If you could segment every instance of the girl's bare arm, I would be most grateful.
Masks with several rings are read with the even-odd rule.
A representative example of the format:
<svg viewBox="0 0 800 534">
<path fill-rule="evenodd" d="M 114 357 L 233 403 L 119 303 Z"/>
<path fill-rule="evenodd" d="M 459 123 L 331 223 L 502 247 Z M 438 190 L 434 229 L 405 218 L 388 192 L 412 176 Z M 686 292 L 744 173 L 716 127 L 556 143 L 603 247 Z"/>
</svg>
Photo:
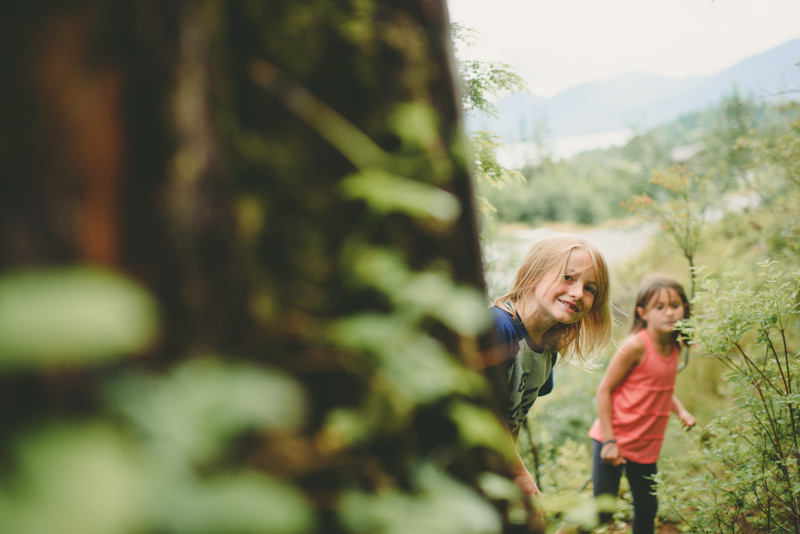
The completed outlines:
<svg viewBox="0 0 800 534">
<path fill-rule="evenodd" d="M 696 421 L 692 414 L 685 409 L 680 401 L 677 396 L 673 394 L 672 407 L 672 411 L 678 416 L 682 423 L 685 428 L 692 428 L 696 423 Z"/>
<path fill-rule="evenodd" d="M 638 335 L 632 335 L 625 339 L 619 349 L 614 355 L 603 378 L 596 394 L 598 415 L 604 443 L 616 439 L 613 430 L 613 408 L 612 393 L 626 378 L 643 357 L 644 353 L 644 343 Z M 605 445 L 601 451 L 601 456 L 605 462 L 615 466 L 625 462 L 616 443 Z"/>
<path fill-rule="evenodd" d="M 532 476 L 526 467 L 516 448 L 516 444 L 521 426 L 513 432 L 509 432 L 513 449 L 516 455 L 516 459 L 511 467 L 514 482 L 529 496 L 542 498 L 542 495 Z"/>
</svg>

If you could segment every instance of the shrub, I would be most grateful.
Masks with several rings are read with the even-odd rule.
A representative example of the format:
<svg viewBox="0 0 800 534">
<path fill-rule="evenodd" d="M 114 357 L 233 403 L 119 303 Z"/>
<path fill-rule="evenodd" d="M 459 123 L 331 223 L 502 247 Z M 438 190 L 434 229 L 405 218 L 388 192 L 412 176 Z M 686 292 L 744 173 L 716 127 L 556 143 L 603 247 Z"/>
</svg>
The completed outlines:
<svg viewBox="0 0 800 534">
<path fill-rule="evenodd" d="M 699 269 L 700 287 L 696 300 L 701 309 L 681 327 L 701 355 L 717 358 L 730 369 L 728 379 L 736 393 L 736 405 L 730 413 L 711 422 L 701 434 L 697 448 L 690 453 L 690 459 L 697 467 L 693 473 L 671 478 L 672 466 L 666 461 L 664 471 L 658 477 L 660 498 L 668 510 L 688 531 L 701 533 L 734 532 L 800 532 L 800 474 L 797 463 L 799 454 L 797 430 L 800 425 L 800 382 L 797 375 L 798 352 L 794 351 L 792 335 L 797 326 L 798 296 L 800 289 L 800 272 L 786 277 L 777 268 L 777 262 L 767 260 L 760 264 L 766 282 L 758 289 L 745 288 L 734 272 L 722 289 L 720 280 L 707 277 Z"/>
</svg>

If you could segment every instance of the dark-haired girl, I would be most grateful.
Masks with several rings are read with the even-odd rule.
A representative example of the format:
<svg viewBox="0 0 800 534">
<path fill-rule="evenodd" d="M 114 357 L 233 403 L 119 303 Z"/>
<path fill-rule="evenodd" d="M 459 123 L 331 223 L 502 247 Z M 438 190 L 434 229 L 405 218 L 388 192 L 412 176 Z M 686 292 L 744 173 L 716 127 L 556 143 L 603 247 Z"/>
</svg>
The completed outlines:
<svg viewBox="0 0 800 534">
<path fill-rule="evenodd" d="M 611 361 L 597 392 L 598 417 L 588 434 L 593 440 L 593 475 L 594 495 L 608 494 L 617 497 L 621 476 L 624 470 L 630 486 L 634 505 L 633 534 L 653 533 L 658 504 L 652 477 L 657 471 L 657 462 L 670 413 L 675 412 L 685 427 L 691 428 L 696 421 L 674 394 L 681 342 L 674 327 L 676 322 L 689 316 L 690 306 L 683 289 L 675 280 L 665 277 L 653 277 L 645 280 L 638 291 L 631 334 L 625 339 Z M 613 514 L 600 513 L 601 522 L 607 522 Z"/>
</svg>

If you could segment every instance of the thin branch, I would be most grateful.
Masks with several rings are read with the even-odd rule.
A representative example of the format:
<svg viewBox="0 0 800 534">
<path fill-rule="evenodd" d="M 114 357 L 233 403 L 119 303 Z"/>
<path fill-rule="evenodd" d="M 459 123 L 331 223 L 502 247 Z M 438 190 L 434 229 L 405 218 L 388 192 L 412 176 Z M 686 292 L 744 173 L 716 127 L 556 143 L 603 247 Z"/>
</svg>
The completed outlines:
<svg viewBox="0 0 800 534">
<path fill-rule="evenodd" d="M 781 392 L 769 379 L 752 361 L 745 353 L 738 343 L 733 343 L 734 347 L 738 350 L 743 359 L 748 363 L 748 366 L 753 368 L 758 371 L 767 384 L 773 388 L 778 395 L 782 394 Z"/>
<path fill-rule="evenodd" d="M 779 370 L 780 375 L 782 379 L 786 393 L 789 394 L 791 390 L 787 382 L 786 376 L 784 374 L 782 365 L 780 359 L 769 335 L 769 330 L 764 330 L 769 347 L 774 357 Z"/>
</svg>

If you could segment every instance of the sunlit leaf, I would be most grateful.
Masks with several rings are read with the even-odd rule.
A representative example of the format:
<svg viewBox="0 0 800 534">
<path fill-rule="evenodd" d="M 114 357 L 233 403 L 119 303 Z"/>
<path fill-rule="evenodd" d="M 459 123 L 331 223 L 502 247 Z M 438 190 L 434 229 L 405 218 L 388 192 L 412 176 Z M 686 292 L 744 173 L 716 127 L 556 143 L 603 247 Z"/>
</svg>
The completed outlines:
<svg viewBox="0 0 800 534">
<path fill-rule="evenodd" d="M 197 480 L 195 485 L 181 488 L 171 494 L 161 494 L 160 511 L 155 522 L 163 525 L 168 532 L 187 534 L 209 534 L 223 532 L 234 532 L 244 534 L 297 534 L 312 531 L 315 521 L 315 515 L 308 501 L 297 488 L 288 483 L 255 473 L 241 473 L 215 477 L 210 480 Z"/>
<path fill-rule="evenodd" d="M 18 444 L 17 470 L 10 479 L 5 474 L 0 499 L 0 532 L 19 534 L 39 534 L 47 532 L 57 532 L 61 534 L 121 534 L 137 531 L 144 513 L 145 480 L 141 464 L 120 435 L 108 428 L 100 426 L 49 428 L 29 436 Z"/>
<path fill-rule="evenodd" d="M 398 307 L 400 311 L 409 315 L 415 320 L 420 314 L 435 317 L 450 328 L 464 335 L 477 335 L 485 331 L 491 325 L 491 317 L 482 294 L 473 288 L 456 285 L 447 273 L 434 271 L 422 272 L 411 271 L 398 252 L 377 248 L 370 248 L 362 251 L 354 266 L 360 282 L 371 285 L 384 292 Z"/>
<path fill-rule="evenodd" d="M 572 524 L 582 525 L 583 529 L 590 530 L 597 526 L 599 512 L 606 512 L 613 513 L 617 511 L 617 502 L 614 496 L 607 494 L 602 494 L 593 499 L 584 500 L 571 506 L 565 516 L 565 520 Z"/>
<path fill-rule="evenodd" d="M 378 168 L 370 168 L 344 178 L 341 186 L 344 193 L 348 198 L 364 200 L 372 209 L 380 213 L 399 212 L 418 217 L 430 217 L 444 221 L 453 221 L 460 213 L 460 206 L 455 196 L 433 185 L 405 178 Z"/>
<path fill-rule="evenodd" d="M 208 459 L 219 453 L 227 439 L 240 432 L 252 429 L 263 431 L 295 427 L 302 422 L 305 409 L 305 398 L 299 386 L 291 379 L 278 371 L 237 363 L 231 363 L 208 358 L 192 361 L 182 365 L 169 376 L 162 378 L 141 376 L 129 378 L 115 385 L 112 394 L 117 405 L 154 439 L 166 442 L 189 460 L 200 461 Z"/>
<path fill-rule="evenodd" d="M 368 494 L 353 491 L 345 494 L 338 507 L 343 522 L 355 532 L 374 534 L 485 534 L 501 532 L 500 520 L 495 510 L 473 490 L 426 463 L 414 479 L 420 488 L 418 493 L 411 494 L 394 490 L 376 494 Z"/>
<path fill-rule="evenodd" d="M 457 425 L 461 436 L 465 443 L 474 446 L 482 446 L 497 449 L 509 460 L 515 458 L 515 453 L 508 435 L 508 431 L 502 424 L 497 415 L 485 408 L 462 402 L 454 402 L 451 406 L 449 412 L 452 419 Z"/>
<path fill-rule="evenodd" d="M 353 410 L 345 409 L 337 409 L 332 411 L 328 414 L 322 434 L 326 446 L 330 449 L 337 449 L 345 446 L 349 446 L 360 442 L 369 436 L 370 430 L 368 426 L 368 421 L 364 415 Z"/>
<path fill-rule="evenodd" d="M 410 328 L 400 317 L 365 314 L 337 321 L 329 330 L 330 337 L 339 345 L 348 349 L 361 351 L 374 359 L 379 365 L 377 370 L 395 390 L 396 394 L 421 403 L 429 402 L 459 388 L 473 387 L 471 383 L 463 379 L 465 370 L 448 354 L 438 341 L 423 332 Z"/>
<path fill-rule="evenodd" d="M 123 277 L 106 270 L 74 269 L 29 271 L 0 277 L 0 367 L 34 367 L 51 364 L 70 365 L 102 361 L 142 350 L 155 339 L 158 328 L 158 312 L 153 298 L 139 286 Z"/>
<path fill-rule="evenodd" d="M 438 116 L 435 110 L 422 102 L 412 102 L 397 106 L 389 120 L 389 125 L 404 143 L 428 147 L 434 144 L 439 136 L 437 126 Z"/>
<path fill-rule="evenodd" d="M 521 488 L 508 478 L 489 472 L 484 472 L 478 478 L 478 484 L 480 488 L 489 498 L 494 499 L 512 500 L 519 499 L 521 492 Z"/>
</svg>

